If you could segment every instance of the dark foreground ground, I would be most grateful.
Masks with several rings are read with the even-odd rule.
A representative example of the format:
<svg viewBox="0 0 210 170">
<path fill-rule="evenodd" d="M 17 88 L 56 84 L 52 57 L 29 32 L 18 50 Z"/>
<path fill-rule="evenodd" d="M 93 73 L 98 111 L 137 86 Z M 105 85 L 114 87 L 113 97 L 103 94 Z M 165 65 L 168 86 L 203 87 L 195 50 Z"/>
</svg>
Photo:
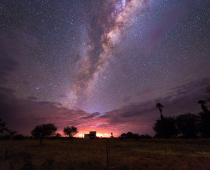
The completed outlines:
<svg viewBox="0 0 210 170">
<path fill-rule="evenodd" d="M 55 140 L 49 140 L 45 139 L 40 147 L 38 145 L 39 141 L 35 140 L 30 140 L 16 141 L 12 140 L 6 141 L 0 141 L 0 170 L 101 170 L 108 169 L 112 170 L 155 169 L 163 169 L 167 170 L 172 169 L 185 169 L 206 170 L 210 169 L 210 139 L 197 139 L 191 140 L 175 139 L 162 140 L 158 139 L 138 140 L 140 141 L 128 140 L 121 141 L 118 139 L 110 139 L 110 156 L 109 165 L 107 168 L 106 139 L 92 140 L 76 139 L 73 141 L 59 139 Z M 5 156 L 6 151 L 8 151 L 6 157 Z"/>
</svg>

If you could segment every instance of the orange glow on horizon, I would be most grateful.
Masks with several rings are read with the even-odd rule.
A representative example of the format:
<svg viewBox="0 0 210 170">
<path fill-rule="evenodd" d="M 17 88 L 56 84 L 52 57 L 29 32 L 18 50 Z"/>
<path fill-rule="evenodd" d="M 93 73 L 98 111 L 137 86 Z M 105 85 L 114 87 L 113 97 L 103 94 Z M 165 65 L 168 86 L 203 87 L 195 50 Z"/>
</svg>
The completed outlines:
<svg viewBox="0 0 210 170">
<path fill-rule="evenodd" d="M 90 132 L 91 131 L 96 131 L 96 136 L 100 138 L 101 137 L 110 138 L 111 136 L 111 132 L 115 131 L 114 130 L 108 131 L 101 129 L 99 130 L 95 129 L 97 130 L 92 129 L 94 130 L 83 130 L 84 129 L 80 130 L 79 131 L 74 137 L 79 138 L 84 138 L 85 133 L 86 134 L 89 134 Z M 63 130 L 61 130 L 59 129 L 56 133 L 62 134 L 60 135 L 63 137 L 68 137 L 68 135 L 64 135 Z M 117 137 L 121 134 L 118 134 L 116 131 L 113 136 L 116 137 Z"/>
<path fill-rule="evenodd" d="M 100 138 L 101 137 L 110 137 L 111 136 L 111 132 L 110 134 L 108 133 L 104 133 L 98 132 L 100 133 L 96 133 L 96 136 Z M 82 132 L 77 134 L 73 137 L 85 138 L 84 137 L 85 134 L 89 134 L 89 132 Z"/>
<path fill-rule="evenodd" d="M 96 133 L 96 136 L 99 137 L 103 137 L 103 134 L 99 133 Z"/>
<path fill-rule="evenodd" d="M 76 136 L 80 138 L 84 138 L 84 134 L 80 133 L 77 135 L 75 135 L 76 138 Z"/>
<path fill-rule="evenodd" d="M 99 137 L 110 137 L 111 135 L 112 134 L 104 133 L 96 133 L 96 136 Z"/>
</svg>

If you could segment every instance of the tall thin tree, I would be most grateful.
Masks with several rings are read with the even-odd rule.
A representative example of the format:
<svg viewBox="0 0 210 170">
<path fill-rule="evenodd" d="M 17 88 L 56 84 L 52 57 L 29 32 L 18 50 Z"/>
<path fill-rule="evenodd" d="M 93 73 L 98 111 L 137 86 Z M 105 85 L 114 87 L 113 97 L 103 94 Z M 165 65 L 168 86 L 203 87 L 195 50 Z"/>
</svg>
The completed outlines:
<svg viewBox="0 0 210 170">
<path fill-rule="evenodd" d="M 160 112 L 160 117 L 162 121 L 164 118 L 162 114 L 162 110 L 163 106 L 161 103 L 157 103 L 156 106 L 156 108 L 158 108 Z"/>
<path fill-rule="evenodd" d="M 206 106 L 206 101 L 202 100 L 199 100 L 198 102 L 201 106 L 202 109 L 204 113 L 210 113 Z"/>
</svg>

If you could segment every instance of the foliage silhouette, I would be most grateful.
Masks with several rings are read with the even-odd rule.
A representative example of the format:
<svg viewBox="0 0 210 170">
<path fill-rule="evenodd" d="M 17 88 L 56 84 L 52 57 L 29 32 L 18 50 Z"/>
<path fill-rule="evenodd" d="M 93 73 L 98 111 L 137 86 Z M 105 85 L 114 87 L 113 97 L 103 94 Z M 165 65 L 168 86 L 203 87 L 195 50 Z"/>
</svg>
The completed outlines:
<svg viewBox="0 0 210 170">
<path fill-rule="evenodd" d="M 186 114 L 180 115 L 176 117 L 176 125 L 178 130 L 181 135 L 183 135 L 184 138 L 196 138 L 198 133 L 198 116 L 195 115 L 190 113 L 188 113 Z"/>
<path fill-rule="evenodd" d="M 146 135 L 133 134 L 132 132 L 128 132 L 127 134 L 125 133 L 121 134 L 121 136 L 119 137 L 121 140 L 126 139 L 132 139 L 136 140 L 143 139 L 148 139 L 152 138 L 152 137 L 146 134 Z"/>
<path fill-rule="evenodd" d="M 126 135 L 128 134 L 125 133 L 121 134 L 119 138 L 121 139 L 119 140 L 122 140 L 126 138 L 128 136 Z"/>
<path fill-rule="evenodd" d="M 61 138 L 62 137 L 60 133 L 58 133 L 54 136 L 57 138 Z"/>
<path fill-rule="evenodd" d="M 0 134 L 4 134 L 3 133 L 8 131 L 8 128 L 6 126 L 7 124 L 3 121 L 2 120 L 0 117 Z"/>
<path fill-rule="evenodd" d="M 39 144 L 40 146 L 43 140 L 45 136 L 46 137 L 54 135 L 57 129 L 57 127 L 53 124 L 49 123 L 51 124 L 45 124 L 37 126 L 31 131 L 32 136 L 36 137 L 34 138 L 39 138 L 40 140 L 40 142 Z"/>
<path fill-rule="evenodd" d="M 201 133 L 202 138 L 203 137 L 208 137 L 209 139 L 210 135 L 210 112 L 207 108 L 206 103 L 207 102 L 203 100 L 199 100 L 198 103 L 200 104 L 203 111 L 204 112 L 200 112 L 199 114 L 200 118 L 199 125 L 199 129 Z"/>
<path fill-rule="evenodd" d="M 209 113 L 209 111 L 206 106 L 206 101 L 202 100 L 199 100 L 198 102 L 201 106 L 202 109 L 204 113 Z"/>
<path fill-rule="evenodd" d="M 128 139 L 133 139 L 133 133 L 132 132 L 128 132 L 126 136 Z"/>
<path fill-rule="evenodd" d="M 10 137 L 14 137 L 17 133 L 17 131 L 12 130 L 8 130 L 8 133 Z"/>
<path fill-rule="evenodd" d="M 22 140 L 26 138 L 21 134 L 18 134 L 14 136 L 13 139 L 16 140 Z"/>
<path fill-rule="evenodd" d="M 72 127 L 66 126 L 68 127 L 65 127 L 63 131 L 65 135 L 68 135 L 71 140 L 73 140 L 73 136 L 78 133 L 77 128 L 73 126 Z"/>
<path fill-rule="evenodd" d="M 120 135 L 122 136 L 120 137 L 126 138 L 127 134 L 126 133 L 124 133 Z"/>
<path fill-rule="evenodd" d="M 153 128 L 156 133 L 155 137 L 162 138 L 167 138 L 176 137 L 178 133 L 177 129 L 175 125 L 175 118 L 171 117 L 164 117 L 164 119 L 158 120 L 157 121 L 154 126 Z"/>
<path fill-rule="evenodd" d="M 158 108 L 160 112 L 161 117 L 160 117 L 162 121 L 164 118 L 162 114 L 162 110 L 163 106 L 161 103 L 157 103 L 156 106 L 156 108 Z"/>
<path fill-rule="evenodd" d="M 208 113 L 200 112 L 199 115 L 200 118 L 199 123 L 199 130 L 201 134 L 202 137 L 206 138 L 210 138 L 210 113 Z"/>
<path fill-rule="evenodd" d="M 6 127 L 7 123 L 5 123 L 0 117 L 0 137 L 1 137 L 7 140 L 14 136 L 17 132 L 13 130 L 11 130 Z"/>
<path fill-rule="evenodd" d="M 133 134 L 133 137 L 136 141 L 140 139 L 140 138 L 139 134 Z"/>
</svg>

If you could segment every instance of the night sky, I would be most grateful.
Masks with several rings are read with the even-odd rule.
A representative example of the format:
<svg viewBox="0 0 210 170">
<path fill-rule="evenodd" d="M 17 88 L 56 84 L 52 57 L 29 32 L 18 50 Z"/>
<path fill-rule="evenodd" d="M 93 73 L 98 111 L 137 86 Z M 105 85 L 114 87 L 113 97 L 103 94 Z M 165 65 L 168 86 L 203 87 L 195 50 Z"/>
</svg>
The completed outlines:
<svg viewBox="0 0 210 170">
<path fill-rule="evenodd" d="M 110 136 L 111 131 L 116 136 L 129 131 L 134 133 L 154 135 L 153 126 L 156 120 L 160 118 L 160 114 L 156 106 L 157 101 L 163 104 L 163 116 L 174 116 L 187 113 L 197 113 L 202 111 L 197 101 L 201 99 L 205 101 L 210 93 L 210 0 L 77 0 L 36 0 L 32 1 L 24 0 L 1 0 L 0 5 L 0 118 L 8 123 L 8 127 L 26 135 L 30 135 L 31 130 L 37 125 L 45 123 L 54 123 L 58 128 L 58 132 L 62 133 L 63 126 L 77 126 L 80 137 L 91 130 L 96 130 L 99 135 Z"/>
</svg>

